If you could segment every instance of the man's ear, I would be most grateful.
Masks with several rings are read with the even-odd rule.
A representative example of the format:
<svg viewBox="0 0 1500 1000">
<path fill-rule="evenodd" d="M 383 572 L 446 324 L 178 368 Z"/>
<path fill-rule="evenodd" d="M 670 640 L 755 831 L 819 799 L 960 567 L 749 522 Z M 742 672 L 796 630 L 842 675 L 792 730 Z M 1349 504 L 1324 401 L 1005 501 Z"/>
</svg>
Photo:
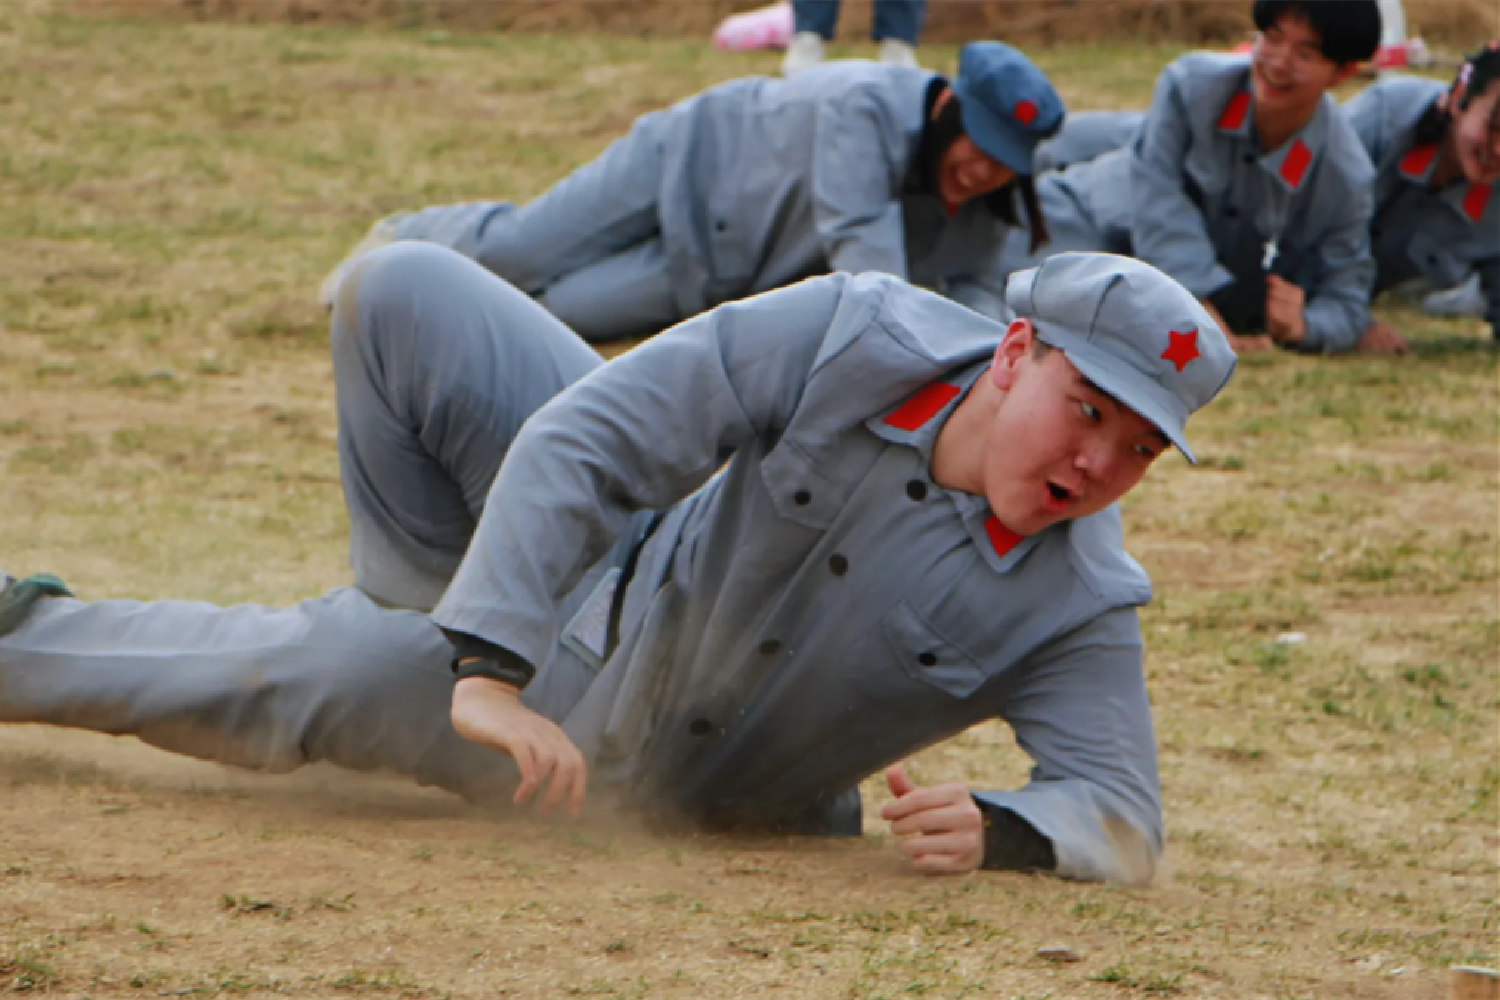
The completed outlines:
<svg viewBox="0 0 1500 1000">
<path fill-rule="evenodd" d="M 1019 368 L 1031 354 L 1035 339 L 1034 327 L 1028 319 L 1018 318 L 1010 323 L 1002 340 L 995 350 L 990 371 L 990 378 L 998 389 L 1007 390 L 1013 385 Z"/>
</svg>

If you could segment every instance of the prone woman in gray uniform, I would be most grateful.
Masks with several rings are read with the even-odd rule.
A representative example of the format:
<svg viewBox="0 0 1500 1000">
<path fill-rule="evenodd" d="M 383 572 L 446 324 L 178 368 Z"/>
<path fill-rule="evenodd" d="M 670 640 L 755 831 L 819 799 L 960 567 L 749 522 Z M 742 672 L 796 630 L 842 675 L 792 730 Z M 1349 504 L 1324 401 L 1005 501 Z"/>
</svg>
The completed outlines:
<svg viewBox="0 0 1500 1000">
<path fill-rule="evenodd" d="M 1500 42 L 1492 41 L 1465 60 L 1452 84 L 1410 76 L 1386 76 L 1348 102 L 1346 112 L 1377 169 L 1371 239 L 1377 266 L 1375 293 L 1419 276 L 1438 288 L 1460 285 L 1472 273 L 1477 274 L 1493 336 L 1500 340 L 1500 199 L 1493 190 L 1500 179 Z M 1403 353 L 1407 347 L 1403 338 L 1383 321 L 1373 321 L 1360 342 L 1360 349 L 1378 353 Z"/>
<path fill-rule="evenodd" d="M 985 719 L 1003 718 L 1036 765 L 1024 789 L 973 793 L 957 784 L 915 789 L 896 766 L 886 776 L 898 798 L 882 811 L 919 870 L 1042 869 L 1077 878 L 1148 880 L 1163 843 L 1160 793 L 1137 607 L 1150 599 L 1149 579 L 1123 548 L 1118 500 L 1171 444 L 1190 458 L 1184 422 L 1228 380 L 1235 357 L 1194 297 L 1149 265 L 1105 254 L 1061 255 L 1008 281 L 1009 327 L 886 275 L 831 275 L 716 308 L 607 363 L 532 300 L 449 248 L 407 241 L 369 253 L 344 281 L 332 316 L 340 457 L 356 585 L 289 608 L 39 597 L 0 639 L 0 721 L 77 727 L 130 736 L 187 756 L 282 772 L 319 759 L 358 770 L 388 769 L 483 802 L 536 800 L 577 810 L 589 781 L 666 820 L 707 826 L 859 834 L 861 779 Z"/>
<path fill-rule="evenodd" d="M 985 285 L 1008 228 L 1019 219 L 1017 201 L 1025 204 L 1033 246 L 1047 236 L 1030 182 L 1032 150 L 1063 121 L 1063 104 L 1044 74 L 1016 49 L 996 41 L 965 45 L 953 83 L 919 68 L 853 61 L 822 64 L 788 79 L 749 78 L 730 81 L 637 120 L 628 134 L 530 203 L 478 202 L 431 208 L 382 220 L 324 283 L 320 298 L 330 306 L 344 272 L 361 253 L 395 239 L 440 242 L 474 259 L 531 296 L 589 341 L 649 335 L 719 304 L 831 271 L 890 273 L 997 316 L 1002 285 Z"/>
<path fill-rule="evenodd" d="M 1049 165 L 1073 164 L 1038 176 L 1037 189 L 1052 240 L 1040 254 L 1009 237 L 1001 272 L 1033 265 L 1047 253 L 1068 250 L 1104 250 L 1137 256 L 1172 275 L 1219 315 L 1238 350 L 1263 350 L 1277 344 L 1309 352 L 1351 351 L 1368 324 L 1368 288 L 1374 268 L 1368 245 L 1373 167 L 1344 115 L 1327 92 L 1373 54 L 1380 38 L 1380 17 L 1374 0 L 1324 3 L 1313 0 L 1256 0 L 1252 14 L 1261 33 L 1251 56 L 1193 52 L 1171 63 L 1159 76 L 1151 107 L 1133 129 L 1132 113 L 1086 116 L 1075 130 L 1071 121 L 1041 154 Z M 1096 155 L 1113 143 L 1128 141 L 1128 147 Z"/>
</svg>

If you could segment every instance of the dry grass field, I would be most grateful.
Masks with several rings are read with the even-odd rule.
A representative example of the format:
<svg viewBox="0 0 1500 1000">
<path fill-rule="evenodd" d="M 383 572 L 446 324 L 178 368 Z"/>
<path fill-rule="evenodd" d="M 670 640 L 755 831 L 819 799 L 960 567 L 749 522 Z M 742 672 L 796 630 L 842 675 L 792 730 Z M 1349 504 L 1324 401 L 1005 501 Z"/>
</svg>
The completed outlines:
<svg viewBox="0 0 1500 1000">
<path fill-rule="evenodd" d="M 442 794 L 325 770 L 271 779 L 170 758 L 129 741 L 21 727 L 0 727 L 0 989 L 68 996 L 569 997 L 1442 997 L 1450 963 L 1497 963 L 1497 359 L 1478 322 L 1430 322 L 1394 303 L 1381 309 L 1416 338 L 1417 355 L 1402 362 L 1255 358 L 1195 427 L 1202 467 L 1166 458 L 1126 505 L 1131 549 L 1153 574 L 1159 597 L 1144 615 L 1170 833 L 1165 873 L 1144 891 L 995 874 L 939 881 L 911 875 L 874 822 L 861 842 L 712 838 L 659 840 L 625 827 L 582 827 L 481 814 Z M 325 321 L 313 298 L 318 279 L 374 217 L 398 208 L 478 196 L 528 197 L 598 150 L 641 112 L 726 77 L 774 69 L 775 54 L 724 55 L 693 41 L 109 21 L 62 6 L 0 3 L 0 565 L 14 573 L 58 571 L 84 596 L 286 603 L 347 581 Z M 1118 46 L 1037 51 L 1074 108 L 1140 106 L 1172 48 Z M 980 728 L 915 760 L 917 777 L 993 786 L 1024 780 L 1026 762 L 1002 726 Z M 1080 961 L 1050 966 L 1034 954 L 1051 943 L 1072 946 Z"/>
</svg>

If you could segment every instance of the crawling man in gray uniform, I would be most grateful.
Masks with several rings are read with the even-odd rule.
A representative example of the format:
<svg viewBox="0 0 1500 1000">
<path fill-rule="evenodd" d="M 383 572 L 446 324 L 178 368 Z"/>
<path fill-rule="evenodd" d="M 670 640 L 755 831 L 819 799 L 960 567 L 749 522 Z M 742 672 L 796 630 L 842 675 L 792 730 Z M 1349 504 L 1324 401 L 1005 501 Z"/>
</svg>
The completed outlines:
<svg viewBox="0 0 1500 1000">
<path fill-rule="evenodd" d="M 1235 365 L 1225 337 L 1190 293 L 1148 264 L 1105 254 L 1061 254 L 1008 280 L 1009 327 L 889 276 L 834 274 L 714 309 L 607 363 L 540 306 L 471 260 L 438 245 L 399 242 L 368 255 L 341 288 L 332 320 L 340 449 L 355 585 L 287 609 L 38 597 L 0 644 L 0 722 L 40 723 L 131 735 L 176 753 L 279 772 L 319 759 L 359 770 L 386 768 L 482 802 L 533 801 L 578 812 L 587 786 L 604 787 L 657 820 L 709 828 L 859 834 L 859 782 L 883 767 L 897 799 L 882 812 L 919 871 L 1044 870 L 1079 879 L 1147 880 L 1162 846 L 1161 796 L 1136 609 L 1150 599 L 1149 580 L 1123 550 L 1118 500 L 1170 445 L 1190 457 L 1184 421 L 1218 392 Z M 1036 765 L 1024 789 L 972 793 L 960 784 L 915 788 L 894 761 L 990 718 L 1004 718 Z"/>
</svg>

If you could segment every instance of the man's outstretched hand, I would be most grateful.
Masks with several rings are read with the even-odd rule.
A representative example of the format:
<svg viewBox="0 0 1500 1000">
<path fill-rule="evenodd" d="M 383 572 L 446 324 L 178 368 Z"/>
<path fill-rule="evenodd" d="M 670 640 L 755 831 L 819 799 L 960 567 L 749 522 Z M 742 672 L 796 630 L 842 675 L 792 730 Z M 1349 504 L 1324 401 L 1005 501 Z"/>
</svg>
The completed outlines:
<svg viewBox="0 0 1500 1000">
<path fill-rule="evenodd" d="M 578 816 L 585 796 L 588 770 L 582 754 L 559 726 L 524 705 L 516 687 L 487 677 L 466 677 L 455 683 L 450 719 L 455 730 L 462 738 L 507 753 L 516 760 L 522 779 L 512 799 L 517 806 L 526 804 L 550 779 L 546 795 L 538 801 L 543 815 L 547 815 L 566 800 L 568 815 Z"/>
<path fill-rule="evenodd" d="M 898 763 L 886 768 L 885 775 L 889 789 L 896 799 L 882 808 L 881 817 L 891 823 L 892 832 L 900 838 L 902 849 L 920 871 L 929 874 L 962 874 L 978 869 L 984 857 L 984 826 L 982 812 L 965 785 L 953 783 L 930 787 L 917 787 Z"/>
</svg>

